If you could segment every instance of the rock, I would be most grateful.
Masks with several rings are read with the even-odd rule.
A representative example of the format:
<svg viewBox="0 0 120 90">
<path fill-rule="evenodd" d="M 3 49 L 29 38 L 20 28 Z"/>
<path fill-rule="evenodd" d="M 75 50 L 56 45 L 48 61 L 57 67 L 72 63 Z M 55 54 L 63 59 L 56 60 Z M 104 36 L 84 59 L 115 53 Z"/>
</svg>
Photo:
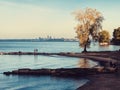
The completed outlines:
<svg viewBox="0 0 120 90">
<path fill-rule="evenodd" d="M 11 72 L 7 71 L 9 72 L 5 72 L 2 74 L 8 75 L 12 74 L 21 75 L 49 75 L 56 76 L 60 76 L 67 77 L 65 76 L 70 77 L 74 77 L 79 76 L 77 77 L 83 76 L 96 74 L 105 73 L 115 73 L 116 72 L 115 69 L 111 68 L 105 68 L 107 69 L 103 68 L 70 68 L 66 69 L 68 68 L 53 69 L 34 69 L 24 68 L 22 69 L 14 70 Z"/>
</svg>

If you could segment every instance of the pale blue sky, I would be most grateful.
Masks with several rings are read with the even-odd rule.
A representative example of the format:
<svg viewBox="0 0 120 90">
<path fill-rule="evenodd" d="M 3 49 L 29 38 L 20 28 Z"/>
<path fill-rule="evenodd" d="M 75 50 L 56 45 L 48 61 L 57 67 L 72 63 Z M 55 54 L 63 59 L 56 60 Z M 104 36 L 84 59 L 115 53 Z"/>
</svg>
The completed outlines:
<svg viewBox="0 0 120 90">
<path fill-rule="evenodd" d="M 36 38 L 42 36 L 40 37 L 45 37 L 48 35 L 50 35 L 54 37 L 61 37 L 72 38 L 76 36 L 74 28 L 76 24 L 74 17 L 71 13 L 75 11 L 76 10 L 83 9 L 87 7 L 95 8 L 96 9 L 102 13 L 105 19 L 103 22 L 103 29 L 108 30 L 112 33 L 113 29 L 119 27 L 120 25 L 120 17 L 119 19 L 120 13 L 119 11 L 120 7 L 120 0 L 0 0 L 0 38 Z"/>
</svg>

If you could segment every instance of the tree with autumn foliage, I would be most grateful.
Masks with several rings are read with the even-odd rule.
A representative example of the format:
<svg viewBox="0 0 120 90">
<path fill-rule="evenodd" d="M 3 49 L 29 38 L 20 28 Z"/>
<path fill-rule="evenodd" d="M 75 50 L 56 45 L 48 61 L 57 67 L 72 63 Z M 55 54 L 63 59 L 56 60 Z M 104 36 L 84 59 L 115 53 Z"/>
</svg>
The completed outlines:
<svg viewBox="0 0 120 90">
<path fill-rule="evenodd" d="M 80 46 L 84 48 L 83 52 L 87 52 L 87 51 L 86 49 L 90 42 L 89 43 L 90 39 L 90 35 L 92 38 L 93 39 L 95 39 L 98 35 L 99 30 L 103 29 L 102 28 L 102 24 L 101 26 L 103 19 L 104 21 L 104 19 L 101 13 L 95 9 L 89 8 L 85 8 L 87 9 L 75 11 L 73 14 L 75 15 L 75 18 L 78 22 L 77 26 L 75 28 L 77 35 L 78 40 L 79 38 L 79 42 Z"/>
<path fill-rule="evenodd" d="M 109 45 L 110 39 L 110 35 L 108 31 L 104 30 L 102 30 L 102 31 L 98 33 L 99 41 L 99 43 L 108 43 Z"/>
</svg>

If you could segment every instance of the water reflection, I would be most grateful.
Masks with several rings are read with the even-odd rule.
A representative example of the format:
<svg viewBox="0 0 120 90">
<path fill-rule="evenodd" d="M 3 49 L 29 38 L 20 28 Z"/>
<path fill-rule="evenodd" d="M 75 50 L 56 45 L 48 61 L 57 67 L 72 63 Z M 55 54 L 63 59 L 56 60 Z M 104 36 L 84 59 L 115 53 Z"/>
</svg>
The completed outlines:
<svg viewBox="0 0 120 90">
<path fill-rule="evenodd" d="M 38 55 L 34 55 L 34 60 L 38 60 Z"/>
<path fill-rule="evenodd" d="M 81 58 L 79 61 L 78 66 L 81 68 L 91 68 L 96 66 L 97 64 L 98 66 L 98 62 L 93 61 L 85 58 Z"/>
</svg>

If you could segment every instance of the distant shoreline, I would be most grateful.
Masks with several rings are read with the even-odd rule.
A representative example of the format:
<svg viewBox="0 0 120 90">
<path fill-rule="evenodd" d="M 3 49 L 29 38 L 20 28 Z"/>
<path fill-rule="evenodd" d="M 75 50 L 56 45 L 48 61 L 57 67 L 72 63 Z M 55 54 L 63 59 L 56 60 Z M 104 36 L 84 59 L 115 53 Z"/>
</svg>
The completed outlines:
<svg viewBox="0 0 120 90">
<path fill-rule="evenodd" d="M 7 42 L 5 41 L 10 42 L 79 42 L 75 39 L 71 39 L 59 38 L 50 39 L 48 38 L 44 38 L 40 39 L 0 39 L 0 42 Z"/>
</svg>

